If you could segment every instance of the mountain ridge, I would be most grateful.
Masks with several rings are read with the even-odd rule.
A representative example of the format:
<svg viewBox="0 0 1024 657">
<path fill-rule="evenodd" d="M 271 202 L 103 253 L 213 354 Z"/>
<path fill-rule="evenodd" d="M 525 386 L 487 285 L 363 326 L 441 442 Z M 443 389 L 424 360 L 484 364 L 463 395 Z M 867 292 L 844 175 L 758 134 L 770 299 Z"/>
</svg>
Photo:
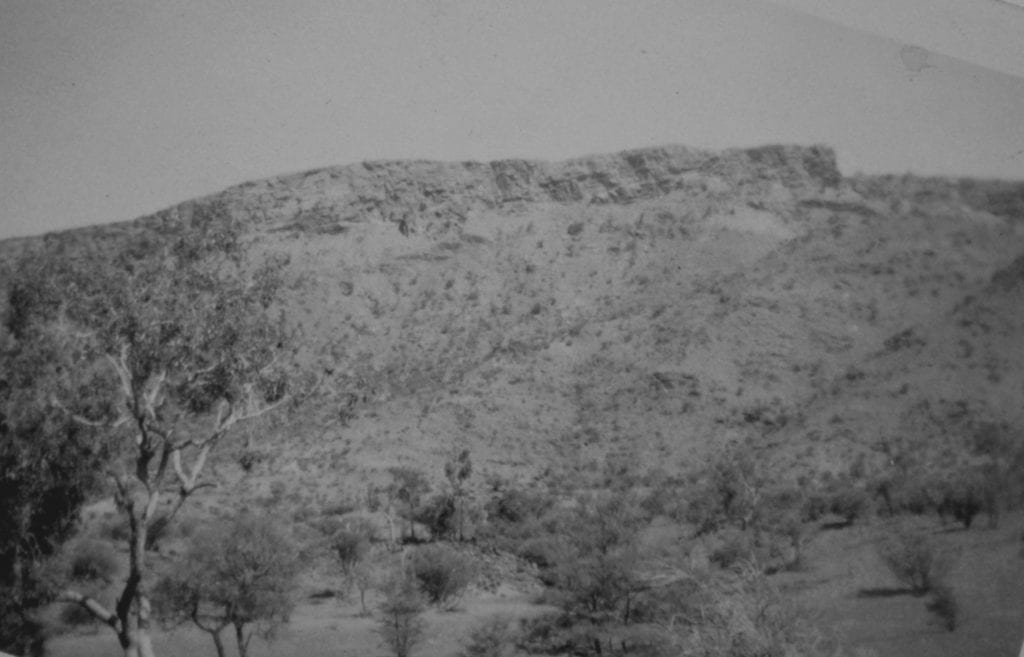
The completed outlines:
<svg viewBox="0 0 1024 657">
<path fill-rule="evenodd" d="M 1024 324 L 1013 284 L 1024 250 L 1023 184 L 887 176 L 843 177 L 829 147 L 773 146 L 713 152 L 669 145 L 555 162 L 505 160 L 489 163 L 367 162 L 252 181 L 132 222 L 19 240 L 17 249 L 47 242 L 89 242 L 111 249 L 127 231 L 184 227 L 198 204 L 219 203 L 250 226 L 249 257 L 275 252 L 289 256 L 290 287 L 284 310 L 300 337 L 299 357 L 324 376 L 324 389 L 300 418 L 255 429 L 262 456 L 255 471 L 236 480 L 251 495 L 305 471 L 319 475 L 303 494 L 317 498 L 371 481 L 393 464 L 414 464 L 435 473 L 452 449 L 470 448 L 485 470 L 523 478 L 626 461 L 639 468 L 687 469 L 727 442 L 741 441 L 800 472 L 836 471 L 884 438 L 949 439 L 982 421 L 1024 427 L 1014 398 L 1024 387 L 1024 356 L 1012 341 Z M 238 451 L 221 456 L 228 469 Z M 0 258 L 17 245 L 0 243 Z"/>
</svg>

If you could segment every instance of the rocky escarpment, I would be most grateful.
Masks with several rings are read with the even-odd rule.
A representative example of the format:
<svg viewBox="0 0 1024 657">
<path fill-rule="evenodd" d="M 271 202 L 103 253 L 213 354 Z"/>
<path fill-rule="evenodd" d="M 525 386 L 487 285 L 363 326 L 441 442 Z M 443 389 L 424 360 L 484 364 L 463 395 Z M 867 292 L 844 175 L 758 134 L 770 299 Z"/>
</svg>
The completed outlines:
<svg viewBox="0 0 1024 657">
<path fill-rule="evenodd" d="M 318 233 L 344 233 L 351 224 L 375 220 L 393 221 L 402 231 L 437 231 L 462 223 L 470 212 L 513 207 L 526 203 L 546 203 L 592 205 L 625 204 L 691 188 L 757 196 L 773 185 L 783 187 L 798 195 L 814 195 L 824 188 L 837 186 L 841 179 L 834 152 L 828 147 L 770 146 L 716 153 L 675 146 L 624 151 L 614 154 L 579 158 L 557 163 L 523 160 L 451 163 L 423 161 L 384 161 L 321 169 L 239 186 L 223 194 L 243 210 L 262 219 L 273 228 Z"/>
</svg>

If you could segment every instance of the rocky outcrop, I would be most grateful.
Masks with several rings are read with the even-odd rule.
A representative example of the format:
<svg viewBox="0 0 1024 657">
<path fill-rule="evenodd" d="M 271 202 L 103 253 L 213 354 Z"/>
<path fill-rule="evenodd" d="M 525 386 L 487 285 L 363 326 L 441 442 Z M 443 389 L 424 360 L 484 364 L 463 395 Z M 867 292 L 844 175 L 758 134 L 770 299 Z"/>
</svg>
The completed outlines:
<svg viewBox="0 0 1024 657">
<path fill-rule="evenodd" d="M 448 163 L 424 161 L 380 161 L 310 171 L 232 188 L 223 194 L 246 209 L 254 210 L 280 228 L 312 232 L 344 232 L 346 224 L 378 219 L 409 226 L 427 221 L 463 221 L 468 212 L 527 203 L 626 204 L 689 189 L 707 189 L 709 185 L 735 192 L 751 185 L 761 190 L 768 185 L 782 185 L 799 196 L 812 195 L 841 181 L 834 152 L 825 146 L 800 147 L 778 145 L 716 153 L 679 146 L 640 149 L 557 162 L 501 160 L 486 164 L 476 162 Z"/>
</svg>

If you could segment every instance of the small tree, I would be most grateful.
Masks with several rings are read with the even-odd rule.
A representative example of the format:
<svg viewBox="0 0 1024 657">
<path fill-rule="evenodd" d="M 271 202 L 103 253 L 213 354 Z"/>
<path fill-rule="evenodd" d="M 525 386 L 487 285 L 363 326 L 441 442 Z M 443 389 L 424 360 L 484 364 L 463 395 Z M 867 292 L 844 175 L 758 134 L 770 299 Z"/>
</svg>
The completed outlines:
<svg viewBox="0 0 1024 657">
<path fill-rule="evenodd" d="M 430 602 L 444 608 L 450 608 L 457 603 L 476 576 L 476 565 L 470 560 L 444 544 L 422 546 L 414 553 L 411 563 L 411 572 Z"/>
<path fill-rule="evenodd" d="M 366 593 L 371 590 L 379 587 L 384 577 L 381 567 L 369 560 L 362 560 L 353 567 L 351 574 L 351 580 L 355 585 L 359 593 L 360 601 L 361 615 L 367 617 L 370 613 L 366 605 Z"/>
<path fill-rule="evenodd" d="M 697 524 L 698 533 L 712 532 L 726 524 L 734 524 L 744 531 L 756 521 L 760 512 L 765 483 L 765 479 L 749 451 L 733 445 L 720 455 L 704 474 L 702 484 L 687 513 L 688 520 Z"/>
<path fill-rule="evenodd" d="M 279 624 L 286 622 L 293 607 L 292 588 L 299 568 L 297 550 L 287 535 L 271 519 L 243 514 L 229 523 L 196 535 L 182 566 L 161 581 L 155 592 L 158 616 L 170 626 L 191 622 L 211 636 L 219 657 L 226 656 L 221 634 L 228 627 L 233 627 L 239 656 L 246 657 L 250 640 L 255 633 L 269 638 Z"/>
<path fill-rule="evenodd" d="M 385 491 L 389 510 L 393 504 L 397 506 L 399 515 L 407 520 L 410 538 L 415 542 L 416 538 L 415 529 L 415 521 L 422 504 L 423 498 L 430 489 L 430 485 L 423 473 L 415 469 L 407 467 L 394 467 L 389 470 L 392 477 L 392 481 Z"/>
<path fill-rule="evenodd" d="M 454 503 L 454 522 L 459 542 L 465 540 L 465 527 L 467 516 L 467 499 L 468 495 L 467 482 L 472 473 L 472 463 L 470 459 L 469 450 L 464 449 L 454 458 L 448 461 L 445 465 L 444 471 Z"/>
<path fill-rule="evenodd" d="M 425 630 L 425 624 L 422 617 L 425 606 L 423 596 L 417 583 L 409 574 L 403 571 L 393 577 L 386 587 L 385 599 L 381 605 L 377 631 L 387 646 L 391 648 L 396 657 L 409 657 L 414 647 L 422 640 Z"/>
<path fill-rule="evenodd" d="M 370 544 L 371 534 L 362 527 L 356 526 L 350 526 L 338 530 L 331 538 L 331 547 L 341 567 L 343 575 L 347 577 L 351 576 L 356 566 L 364 560 L 370 551 Z"/>
<path fill-rule="evenodd" d="M 949 552 L 939 549 L 925 534 L 918 532 L 901 531 L 883 541 L 878 548 L 879 554 L 885 564 L 900 582 L 910 587 L 914 595 L 922 596 L 939 584 L 952 568 L 953 558 Z"/>
</svg>

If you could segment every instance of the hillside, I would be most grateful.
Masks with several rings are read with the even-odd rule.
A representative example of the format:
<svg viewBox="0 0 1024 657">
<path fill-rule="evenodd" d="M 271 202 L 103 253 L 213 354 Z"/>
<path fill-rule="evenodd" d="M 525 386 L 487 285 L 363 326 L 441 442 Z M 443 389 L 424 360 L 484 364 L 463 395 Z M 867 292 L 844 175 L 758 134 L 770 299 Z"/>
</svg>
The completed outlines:
<svg viewBox="0 0 1024 657">
<path fill-rule="evenodd" d="M 652 148 L 554 163 L 521 161 L 483 163 L 369 162 L 247 183 L 140 220 L 47 236 L 68 246 L 115 239 L 129 231 L 175 226 L 198 203 L 222 202 L 251 224 L 251 252 L 284 252 L 290 257 L 287 317 L 300 332 L 302 361 L 325 378 L 318 397 L 293 418 L 250 430 L 219 460 L 244 492 L 260 494 L 280 480 L 302 501 L 323 503 L 345 490 L 358 490 L 389 465 L 414 465 L 437 475 L 451 450 L 469 447 L 482 470 L 519 477 L 603 468 L 605 464 L 684 471 L 727 441 L 744 440 L 791 471 L 837 470 L 881 441 L 954 439 L 981 422 L 1023 427 L 1024 363 L 1024 186 L 1009 183 L 885 177 L 842 178 L 830 148 L 772 146 L 714 153 L 679 147 Z M 234 461 L 244 448 L 261 458 L 246 478 Z M 0 244 L 8 256 L 32 239 Z"/>
</svg>

